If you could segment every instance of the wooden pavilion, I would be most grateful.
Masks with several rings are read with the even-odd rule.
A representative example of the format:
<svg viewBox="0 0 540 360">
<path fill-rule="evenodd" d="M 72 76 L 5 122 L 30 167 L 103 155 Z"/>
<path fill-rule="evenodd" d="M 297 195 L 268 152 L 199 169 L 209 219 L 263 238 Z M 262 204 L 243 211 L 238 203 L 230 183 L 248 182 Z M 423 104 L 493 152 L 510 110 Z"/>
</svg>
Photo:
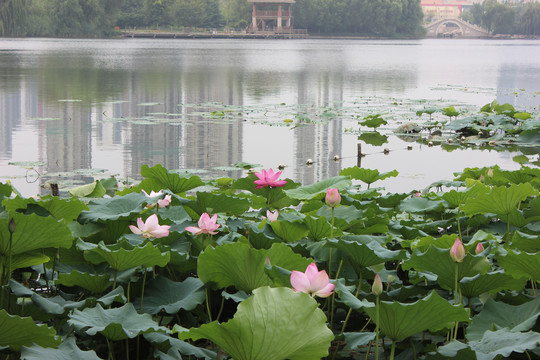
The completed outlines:
<svg viewBox="0 0 540 360">
<path fill-rule="evenodd" d="M 248 32 L 253 33 L 293 34 L 293 19 L 291 5 L 295 3 L 295 0 L 248 0 L 248 2 L 253 4 L 252 17 L 252 23 L 248 28 Z"/>
</svg>

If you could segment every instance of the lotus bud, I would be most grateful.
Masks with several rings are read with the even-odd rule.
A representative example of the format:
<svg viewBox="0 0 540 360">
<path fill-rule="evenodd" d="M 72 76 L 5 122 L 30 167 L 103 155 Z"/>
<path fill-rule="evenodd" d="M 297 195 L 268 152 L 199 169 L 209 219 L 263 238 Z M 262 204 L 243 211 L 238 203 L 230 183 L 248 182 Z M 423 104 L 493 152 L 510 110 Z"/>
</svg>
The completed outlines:
<svg viewBox="0 0 540 360">
<path fill-rule="evenodd" d="M 394 275 L 390 274 L 387 277 L 388 284 L 389 283 L 393 282 L 397 279 L 396 278 Z"/>
<path fill-rule="evenodd" d="M 380 277 L 378 273 L 377 273 L 374 279 L 372 286 L 372 293 L 377 296 L 379 296 L 383 291 L 383 285 Z"/>
<path fill-rule="evenodd" d="M 489 178 L 493 178 L 494 175 L 493 172 L 492 168 L 489 168 L 487 174 L 487 175 Z"/>
<path fill-rule="evenodd" d="M 477 255 L 483 252 L 485 249 L 482 243 L 478 243 L 476 247 L 475 252 Z"/>
<path fill-rule="evenodd" d="M 271 266 L 271 262 L 268 256 L 267 256 L 265 260 L 265 265 Z"/>
<path fill-rule="evenodd" d="M 16 228 L 16 226 L 13 218 L 9 221 L 8 225 L 8 229 L 11 234 L 13 234 L 15 232 Z"/>
<path fill-rule="evenodd" d="M 341 197 L 337 188 L 331 189 L 333 188 L 329 188 L 327 191 L 325 201 L 327 205 L 333 208 L 340 204 L 341 200 Z"/>
<path fill-rule="evenodd" d="M 465 256 L 465 249 L 463 244 L 459 238 L 456 238 L 456 239 L 450 251 L 450 255 L 453 261 L 458 262 L 462 262 Z"/>
<path fill-rule="evenodd" d="M 485 178 L 483 174 L 481 174 L 479 178 L 479 180 L 482 184 L 483 183 L 485 182 Z"/>
</svg>

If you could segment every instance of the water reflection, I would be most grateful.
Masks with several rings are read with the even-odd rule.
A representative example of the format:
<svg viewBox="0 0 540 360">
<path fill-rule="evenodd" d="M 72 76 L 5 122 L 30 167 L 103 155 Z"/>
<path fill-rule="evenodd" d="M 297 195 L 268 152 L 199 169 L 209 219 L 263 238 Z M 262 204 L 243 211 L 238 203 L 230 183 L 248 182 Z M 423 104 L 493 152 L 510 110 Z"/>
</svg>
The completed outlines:
<svg viewBox="0 0 540 360">
<path fill-rule="evenodd" d="M 381 98 L 456 98 L 477 106 L 497 95 L 495 87 L 522 87 L 534 92 L 538 83 L 526 82 L 530 77 L 520 75 L 524 67 L 536 76 L 540 73 L 539 65 L 521 61 L 515 67 L 505 62 L 499 81 L 493 74 L 477 74 L 471 77 L 471 71 L 478 72 L 480 59 L 462 59 L 453 63 L 452 72 L 439 71 L 441 64 L 449 64 L 440 42 L 379 42 L 307 40 L 297 41 L 254 41 L 114 40 L 104 41 L 82 40 L 38 40 L 0 41 L 0 128 L 0 174 L 25 176 L 26 169 L 9 165 L 9 161 L 41 161 L 46 164 L 34 167 L 41 173 L 56 173 L 61 180 L 64 173 L 79 169 L 107 169 L 106 174 L 116 174 L 122 177 L 137 177 L 143 164 L 161 164 L 170 169 L 211 169 L 243 161 L 274 167 L 281 163 L 287 165 L 285 175 L 306 184 L 337 175 L 340 169 L 356 163 L 356 137 L 343 135 L 346 127 L 358 127 L 356 117 L 350 115 L 350 108 L 362 102 L 357 115 L 362 117 L 377 111 L 394 118 L 400 117 L 381 108 Z M 293 130 L 284 126 L 283 120 L 317 112 L 322 108 L 331 109 L 335 116 L 328 121 L 305 124 Z M 459 89 L 448 91 L 432 90 L 442 82 L 456 81 L 495 90 L 465 94 Z M 406 161 L 397 156 L 390 161 L 368 161 L 366 166 L 381 169 L 391 167 L 407 173 Z M 428 176 L 426 165 L 411 176 L 414 183 L 421 179 L 425 185 L 449 173 L 443 169 L 438 177 Z M 37 183 L 28 185 L 24 179 L 13 179 L 15 185 L 27 195 L 38 193 Z M 212 111 L 224 110 L 223 103 L 235 117 L 211 116 Z M 453 42 L 464 51 L 476 48 L 478 44 Z M 402 141 L 392 137 L 390 146 L 404 148 Z M 407 190 L 411 183 L 397 184 L 393 190 Z M 76 179 L 89 182 L 91 175 L 83 173 Z M 490 62 L 487 71 L 496 65 L 488 52 L 485 56 Z M 239 172 L 219 172 L 223 176 L 237 177 Z M 492 155 L 491 161 L 511 162 Z M 314 161 L 313 167 L 305 167 L 308 157 Z M 339 162 L 331 160 L 336 154 L 345 160 Z M 426 54 L 432 54 L 431 60 L 427 61 Z M 531 51 L 539 53 L 538 45 Z M 462 169 L 457 162 L 453 168 Z"/>
</svg>

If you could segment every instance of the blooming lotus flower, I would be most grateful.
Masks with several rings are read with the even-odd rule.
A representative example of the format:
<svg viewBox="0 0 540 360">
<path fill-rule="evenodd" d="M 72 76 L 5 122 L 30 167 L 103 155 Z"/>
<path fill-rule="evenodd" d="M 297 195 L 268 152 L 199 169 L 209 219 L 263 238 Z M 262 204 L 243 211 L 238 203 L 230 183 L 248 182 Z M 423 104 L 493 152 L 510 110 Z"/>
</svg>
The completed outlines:
<svg viewBox="0 0 540 360">
<path fill-rule="evenodd" d="M 163 195 L 163 191 L 161 190 L 157 192 L 154 192 L 153 189 L 149 195 L 145 190 L 142 190 L 146 197 L 153 198 Z"/>
<path fill-rule="evenodd" d="M 465 256 L 465 249 L 463 244 L 459 238 L 456 238 L 456 239 L 450 251 L 450 255 L 453 261 L 458 262 L 462 262 Z"/>
<path fill-rule="evenodd" d="M 478 243 L 476 247 L 475 252 L 477 255 L 483 252 L 485 249 L 482 243 Z"/>
<path fill-rule="evenodd" d="M 139 217 L 137 220 L 137 227 L 133 225 L 128 226 L 132 232 L 138 235 L 141 235 L 145 238 L 160 238 L 168 236 L 170 227 L 169 225 L 159 225 L 157 215 L 153 214 L 147 218 L 146 222 L 143 222 L 142 218 Z"/>
<path fill-rule="evenodd" d="M 333 208 L 340 204 L 341 200 L 341 196 L 340 195 L 338 189 L 329 188 L 327 191 L 325 201 L 327 205 Z"/>
<path fill-rule="evenodd" d="M 205 234 L 209 234 L 214 235 L 218 233 L 216 230 L 220 225 L 216 223 L 217 221 L 217 214 L 214 214 L 211 219 L 208 213 L 203 213 L 200 218 L 198 223 L 199 227 L 192 226 L 184 228 L 185 230 L 194 234 L 194 235 Z"/>
<path fill-rule="evenodd" d="M 171 195 L 167 195 L 162 199 L 158 200 L 157 203 L 160 209 L 161 208 L 166 207 L 170 205 L 171 201 Z"/>
<path fill-rule="evenodd" d="M 378 273 L 377 273 L 374 279 L 372 286 L 372 293 L 377 296 L 379 296 L 383 291 L 383 286 L 382 281 Z"/>
<path fill-rule="evenodd" d="M 278 210 L 273 211 L 267 210 L 266 215 L 267 215 L 266 218 L 268 221 L 268 222 L 272 222 L 277 220 L 279 215 L 279 214 Z"/>
<path fill-rule="evenodd" d="M 257 186 L 256 185 L 255 189 L 259 189 L 265 187 L 281 187 L 286 184 L 286 180 L 278 180 L 278 179 L 282 172 L 281 171 L 274 173 L 273 169 L 269 169 L 268 171 L 264 170 L 261 170 L 261 173 L 255 173 L 259 180 L 255 180 L 254 182 Z"/>
<path fill-rule="evenodd" d="M 292 271 L 290 281 L 293 288 L 296 292 L 303 292 L 311 295 L 312 296 L 327 297 L 331 295 L 336 285 L 329 283 L 329 278 L 325 270 L 319 271 L 315 263 L 311 263 L 306 269 L 305 273 L 298 271 Z"/>
</svg>

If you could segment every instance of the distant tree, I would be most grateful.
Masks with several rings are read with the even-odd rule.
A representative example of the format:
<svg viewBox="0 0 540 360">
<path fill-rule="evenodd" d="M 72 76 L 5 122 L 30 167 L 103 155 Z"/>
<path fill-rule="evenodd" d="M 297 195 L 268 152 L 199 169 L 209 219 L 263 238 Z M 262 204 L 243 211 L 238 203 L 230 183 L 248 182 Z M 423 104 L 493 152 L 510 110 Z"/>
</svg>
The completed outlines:
<svg viewBox="0 0 540 360">
<path fill-rule="evenodd" d="M 134 27 L 138 26 L 145 25 L 144 0 L 125 0 L 120 10 L 119 15 L 116 21 L 117 25 L 124 28 L 127 27 Z"/>
<path fill-rule="evenodd" d="M 221 0 L 219 4 L 225 25 L 229 27 L 238 28 L 245 28 L 251 21 L 252 8 L 252 4 L 245 0 Z"/>
<path fill-rule="evenodd" d="M 24 22 L 25 14 L 26 16 L 25 1 L 23 0 L 0 0 L 0 36 L 9 36 L 16 35 L 15 30 L 17 26 Z"/>
<path fill-rule="evenodd" d="M 520 20 L 521 27 L 524 34 L 529 35 L 540 35 L 540 3 L 528 3 L 525 8 L 521 15 Z"/>
<path fill-rule="evenodd" d="M 224 20 L 221 13 L 220 9 L 219 0 L 206 0 L 206 21 L 204 25 L 211 28 L 218 28 L 224 26 Z"/>
<path fill-rule="evenodd" d="M 188 26 L 192 27 L 201 26 L 205 24 L 208 10 L 206 0 L 177 0 L 174 6 L 174 17 L 176 25 L 183 26 Z"/>
<path fill-rule="evenodd" d="M 174 22 L 172 16 L 172 9 L 174 4 L 174 0 L 145 0 L 144 4 L 145 24 L 153 26 L 165 26 L 172 25 Z"/>
</svg>

